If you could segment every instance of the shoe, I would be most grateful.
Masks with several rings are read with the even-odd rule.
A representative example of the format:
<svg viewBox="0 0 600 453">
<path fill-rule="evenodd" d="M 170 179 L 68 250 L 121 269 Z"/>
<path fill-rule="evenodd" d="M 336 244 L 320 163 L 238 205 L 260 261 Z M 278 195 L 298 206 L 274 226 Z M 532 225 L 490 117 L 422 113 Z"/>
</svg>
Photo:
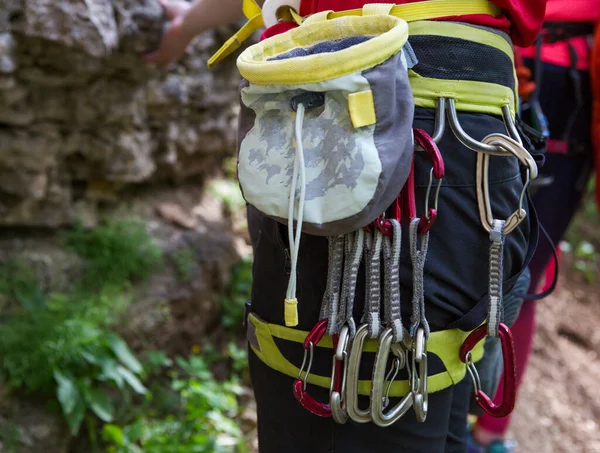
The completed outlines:
<svg viewBox="0 0 600 453">
<path fill-rule="evenodd" d="M 476 442 L 471 436 L 470 431 L 469 432 L 467 443 L 467 453 L 515 453 L 518 445 L 516 441 L 512 440 L 508 440 L 498 441 L 494 442 L 487 447 L 481 445 Z"/>
</svg>

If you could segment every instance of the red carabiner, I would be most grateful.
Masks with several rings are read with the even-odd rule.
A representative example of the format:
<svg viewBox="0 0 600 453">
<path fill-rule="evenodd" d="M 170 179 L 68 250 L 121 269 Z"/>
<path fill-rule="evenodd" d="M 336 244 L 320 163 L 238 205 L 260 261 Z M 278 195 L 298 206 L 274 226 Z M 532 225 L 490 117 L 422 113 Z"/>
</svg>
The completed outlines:
<svg viewBox="0 0 600 453">
<path fill-rule="evenodd" d="M 432 137 L 423 130 L 415 128 L 413 130 L 415 142 L 422 148 L 433 165 L 433 175 L 437 180 L 442 179 L 445 175 L 445 165 L 437 144 L 433 141 Z"/>
<path fill-rule="evenodd" d="M 313 356 L 313 349 L 322 339 L 326 332 L 329 321 L 325 319 L 318 322 L 308 334 L 303 343 L 304 349 L 304 359 L 299 371 L 298 378 L 294 381 L 293 388 L 294 396 L 303 407 L 313 414 L 322 417 L 332 417 L 331 409 L 330 405 L 317 401 L 306 391 L 307 381 L 312 366 Z M 304 377 L 301 376 L 306 364 L 307 354 L 310 357 Z M 337 340 L 334 336 L 334 348 Z"/>
<path fill-rule="evenodd" d="M 415 141 L 424 151 L 427 156 L 432 162 L 433 168 L 431 173 L 426 196 L 426 209 L 425 216 L 421 218 L 418 228 L 419 235 L 426 234 L 431 229 L 437 218 L 437 200 L 438 200 L 441 181 L 445 175 L 445 165 L 437 144 L 433 140 L 423 129 L 413 129 Z M 439 181 L 436 191 L 434 207 L 429 209 L 429 197 L 433 184 L 433 177 Z"/>
<path fill-rule="evenodd" d="M 490 397 L 484 393 L 480 387 L 475 390 L 475 397 L 482 409 L 491 416 L 497 418 L 507 417 L 513 410 L 515 406 L 517 393 L 516 384 L 516 364 L 513 338 L 509 328 L 505 324 L 499 323 L 499 332 L 503 355 L 504 370 L 503 393 L 503 401 L 497 406 Z M 459 354 L 460 360 L 464 363 L 470 362 L 467 366 L 473 366 L 469 359 L 472 349 L 482 340 L 487 336 L 487 324 L 483 324 L 472 332 L 465 340 L 461 346 Z"/>
</svg>

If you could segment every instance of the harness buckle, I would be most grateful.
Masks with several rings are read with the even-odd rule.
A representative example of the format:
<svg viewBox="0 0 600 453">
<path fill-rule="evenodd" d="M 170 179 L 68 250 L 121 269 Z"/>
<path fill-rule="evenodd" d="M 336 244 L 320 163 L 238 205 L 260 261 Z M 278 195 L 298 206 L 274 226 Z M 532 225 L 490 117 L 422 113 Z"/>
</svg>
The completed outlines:
<svg viewBox="0 0 600 453">
<path fill-rule="evenodd" d="M 320 342 L 326 333 L 328 322 L 326 319 L 318 322 L 309 333 L 303 343 L 304 351 L 304 358 L 297 377 L 293 385 L 293 391 L 294 395 L 300 404 L 307 410 L 315 415 L 322 417 L 332 417 L 330 405 L 315 400 L 307 391 L 307 382 L 312 367 L 314 352 L 314 346 Z M 303 371 L 306 365 L 306 372 Z"/>
<path fill-rule="evenodd" d="M 503 387 L 503 401 L 498 405 L 482 390 L 477 371 L 472 360 L 471 352 L 476 345 L 487 336 L 487 324 L 483 324 L 473 331 L 465 340 L 460 349 L 459 356 L 461 361 L 467 365 L 467 370 L 471 376 L 474 384 L 474 397 L 482 409 L 491 416 L 497 418 L 507 417 L 514 410 L 516 399 L 516 366 L 514 346 L 512 335 L 509 328 L 501 322 L 498 329 L 503 353 L 504 374 Z"/>
</svg>

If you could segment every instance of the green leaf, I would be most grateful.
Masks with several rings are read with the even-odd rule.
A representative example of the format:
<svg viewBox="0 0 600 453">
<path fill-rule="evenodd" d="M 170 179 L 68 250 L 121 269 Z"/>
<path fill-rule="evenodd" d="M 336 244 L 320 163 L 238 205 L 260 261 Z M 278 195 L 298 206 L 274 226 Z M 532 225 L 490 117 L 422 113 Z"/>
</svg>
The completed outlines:
<svg viewBox="0 0 600 453">
<path fill-rule="evenodd" d="M 122 390 L 124 385 L 123 376 L 119 372 L 119 367 L 118 362 L 112 359 L 107 359 L 102 364 L 102 372 L 98 379 L 105 381 L 110 381 L 114 382 L 117 387 Z"/>
<path fill-rule="evenodd" d="M 85 389 L 85 398 L 88 405 L 95 414 L 103 421 L 108 423 L 113 420 L 113 407 L 111 402 L 107 395 L 103 391 L 96 389 L 90 388 Z"/>
<path fill-rule="evenodd" d="M 72 436 L 75 436 L 78 432 L 85 415 L 86 407 L 83 398 L 79 397 L 73 409 L 70 413 L 64 415 L 70 428 Z"/>
<path fill-rule="evenodd" d="M 54 377 L 57 384 L 57 396 L 65 415 L 72 413 L 81 399 L 81 396 L 77 388 L 74 380 L 71 376 L 64 374 L 59 370 L 54 370 Z"/>
<path fill-rule="evenodd" d="M 119 360 L 122 364 L 129 368 L 132 372 L 137 374 L 142 372 L 143 369 L 140 363 L 133 354 L 125 342 L 118 335 L 114 334 L 110 334 L 106 336 L 106 338 L 108 344 Z"/>
<path fill-rule="evenodd" d="M 146 394 L 147 390 L 136 376 L 130 371 L 126 368 L 121 366 L 117 366 L 117 371 L 136 393 L 143 395 Z"/>
<path fill-rule="evenodd" d="M 122 429 L 118 426 L 112 424 L 104 425 L 102 432 L 103 439 L 107 442 L 113 443 L 120 447 L 124 445 L 124 433 Z"/>
<path fill-rule="evenodd" d="M 142 421 L 135 422 L 136 423 L 125 428 L 125 431 L 128 442 L 133 443 L 137 443 L 142 437 L 144 433 L 144 425 Z"/>
</svg>

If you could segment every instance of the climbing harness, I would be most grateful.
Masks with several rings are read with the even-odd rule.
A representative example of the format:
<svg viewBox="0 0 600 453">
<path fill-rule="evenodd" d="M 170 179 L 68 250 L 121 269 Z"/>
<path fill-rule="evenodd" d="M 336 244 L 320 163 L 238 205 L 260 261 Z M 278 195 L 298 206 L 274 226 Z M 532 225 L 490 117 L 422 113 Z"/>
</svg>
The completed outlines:
<svg viewBox="0 0 600 453">
<path fill-rule="evenodd" d="M 489 1 L 437 0 L 400 5 L 371 3 L 358 10 L 306 14 L 298 0 L 266 0 L 262 10 L 251 0 L 244 0 L 244 12 L 249 21 L 210 61 L 210 66 L 232 52 L 253 31 L 264 25 L 275 28 L 288 21 L 291 28 L 247 48 L 236 61 L 244 79 L 241 89 L 238 174 L 243 195 L 248 203 L 286 227 L 291 267 L 284 303 L 284 326 L 267 323 L 251 312 L 247 320 L 248 341 L 259 359 L 272 368 L 294 378 L 293 395 L 310 412 L 342 424 L 349 420 L 389 427 L 413 409 L 419 422 L 425 422 L 428 412 L 428 395 L 459 382 L 467 373 L 477 382 L 474 364 L 483 354 L 482 338 L 487 335 L 501 337 L 508 371 L 514 363 L 513 338 L 502 323 L 503 253 L 505 238 L 526 219 L 525 198 L 529 182 L 537 177 L 537 163 L 522 144 L 515 118 L 518 105 L 511 43 L 501 35 L 463 24 L 429 21 L 447 15 L 489 14 L 497 17 L 502 12 Z M 488 320 L 472 332 L 451 329 L 432 333 L 426 315 L 426 267 L 430 231 L 435 228 L 446 169 L 438 144 L 446 132 L 446 123 L 457 140 L 476 153 L 476 195 L 482 227 L 490 234 Z M 298 300 L 296 278 L 303 234 L 325 236 L 328 243 L 327 277 L 318 322 L 309 333 L 297 329 L 302 302 Z M 516 210 L 507 219 L 497 219 L 491 204 L 488 173 L 490 164 L 497 156 L 515 158 L 523 169 L 523 190 Z M 465 43 L 465 51 L 475 55 L 482 49 L 512 70 L 495 74 L 493 79 L 463 80 L 457 67 L 455 77 L 439 70 L 448 60 L 443 44 L 459 36 Z M 480 140 L 469 136 L 459 122 L 458 111 L 496 115 L 503 119 L 508 135 L 494 133 Z M 505 382 L 506 400 L 496 408 L 476 384 L 477 401 L 491 414 L 504 415 L 514 407 L 514 381 L 510 373 Z M 412 127 L 414 106 L 436 109 L 433 135 Z M 425 162 L 430 165 L 423 210 L 416 208 L 415 165 L 420 172 Z M 299 369 L 282 353 L 274 339 L 302 344 L 304 356 Z M 331 352 L 331 376 L 311 373 L 316 347 Z M 353 315 L 360 268 L 365 274 L 365 304 L 358 326 Z M 413 282 L 399 281 L 402 245 L 408 245 Z M 411 284 L 410 319 L 404 324 L 400 284 Z M 329 401 L 317 401 L 308 391 L 309 383 L 329 390 Z M 369 381 L 360 378 L 367 353 L 374 359 Z M 427 51 L 438 64 L 419 64 L 418 54 Z M 368 406 L 359 404 L 360 395 L 368 397 Z M 414 158 L 421 152 L 427 160 Z"/>
</svg>

